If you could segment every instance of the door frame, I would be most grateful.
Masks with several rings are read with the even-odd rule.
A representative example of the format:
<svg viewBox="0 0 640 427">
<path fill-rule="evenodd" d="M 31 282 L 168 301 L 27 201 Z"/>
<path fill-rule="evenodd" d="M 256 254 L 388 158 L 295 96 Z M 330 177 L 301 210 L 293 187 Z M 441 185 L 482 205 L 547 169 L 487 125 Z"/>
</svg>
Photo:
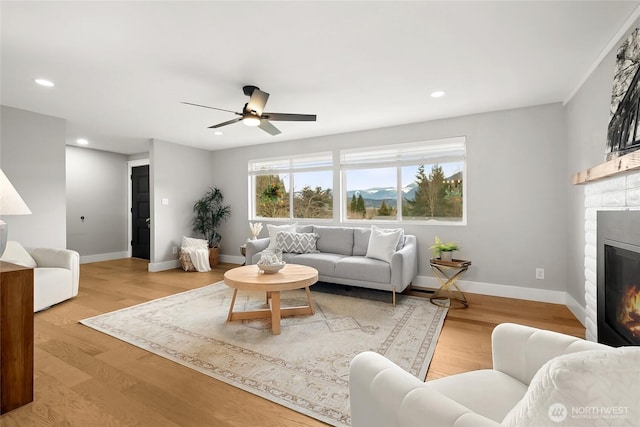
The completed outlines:
<svg viewBox="0 0 640 427">
<path fill-rule="evenodd" d="M 132 217 L 132 168 L 140 166 L 150 165 L 150 159 L 140 159 L 138 160 L 132 160 L 128 161 L 128 169 L 127 176 L 128 186 L 127 209 L 128 226 L 127 251 L 128 257 L 131 258 L 132 256 L 132 249 L 131 242 L 133 237 L 132 234 L 132 228 L 133 224 Z"/>
</svg>

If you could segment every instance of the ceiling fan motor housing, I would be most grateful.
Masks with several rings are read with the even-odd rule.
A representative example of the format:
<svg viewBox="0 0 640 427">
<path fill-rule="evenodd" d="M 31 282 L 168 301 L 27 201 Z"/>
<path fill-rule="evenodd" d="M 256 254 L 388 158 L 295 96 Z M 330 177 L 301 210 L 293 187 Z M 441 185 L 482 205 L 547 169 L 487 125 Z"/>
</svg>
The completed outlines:
<svg viewBox="0 0 640 427">
<path fill-rule="evenodd" d="M 259 89 L 258 87 L 251 85 L 247 85 L 243 87 L 243 92 L 245 95 L 250 97 L 255 89 Z"/>
</svg>

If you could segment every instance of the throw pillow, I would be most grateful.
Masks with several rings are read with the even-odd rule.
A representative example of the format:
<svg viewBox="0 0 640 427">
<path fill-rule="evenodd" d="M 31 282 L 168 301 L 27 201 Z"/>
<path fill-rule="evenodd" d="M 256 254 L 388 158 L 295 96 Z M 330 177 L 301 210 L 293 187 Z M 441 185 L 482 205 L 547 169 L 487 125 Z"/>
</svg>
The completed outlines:
<svg viewBox="0 0 640 427">
<path fill-rule="evenodd" d="M 2 256 L 2 261 L 8 262 L 14 264 L 32 268 L 38 267 L 36 262 L 21 244 L 15 241 L 7 241 L 6 248 Z"/>
<path fill-rule="evenodd" d="M 277 239 L 277 248 L 282 250 L 283 253 L 318 253 L 316 244 L 319 236 L 314 233 L 303 233 L 283 232 L 281 231 L 277 233 L 276 241 Z"/>
<path fill-rule="evenodd" d="M 297 223 L 292 224 L 282 225 L 277 225 L 267 224 L 267 227 L 270 240 L 269 245 L 267 249 L 277 249 L 277 234 L 279 231 L 288 232 L 296 232 Z"/>
<path fill-rule="evenodd" d="M 366 257 L 377 259 L 390 263 L 397 246 L 400 238 L 403 233 L 402 229 L 389 230 L 381 229 L 372 224 L 371 231 L 371 235 L 369 241 Z"/>
<path fill-rule="evenodd" d="M 204 239 L 189 238 L 185 236 L 183 236 L 181 247 L 203 247 L 208 248 L 208 241 Z"/>
<path fill-rule="evenodd" d="M 622 347 L 603 350 L 585 351 L 567 354 L 552 359 L 540 368 L 532 379 L 527 392 L 517 405 L 510 411 L 502 422 L 503 426 L 533 427 L 552 425 L 615 425 L 608 423 L 614 419 L 599 418 L 584 419 L 585 414 L 599 415 L 597 411 L 603 411 L 602 416 L 608 415 L 625 425 L 633 420 L 627 417 L 638 417 L 629 411 L 637 408 L 640 401 L 640 347 Z"/>
</svg>

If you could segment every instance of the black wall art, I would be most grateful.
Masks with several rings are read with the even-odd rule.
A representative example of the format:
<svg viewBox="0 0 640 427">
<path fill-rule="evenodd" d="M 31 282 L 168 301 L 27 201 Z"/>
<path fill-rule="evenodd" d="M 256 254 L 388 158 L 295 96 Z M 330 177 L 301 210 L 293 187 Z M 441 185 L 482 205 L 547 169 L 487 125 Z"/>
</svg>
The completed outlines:
<svg viewBox="0 0 640 427">
<path fill-rule="evenodd" d="M 640 84 L 640 28 L 636 28 L 618 49 L 616 57 L 616 68 L 613 81 L 611 103 L 606 152 L 606 160 L 610 160 L 640 148 L 640 124 L 639 120 Z"/>
</svg>

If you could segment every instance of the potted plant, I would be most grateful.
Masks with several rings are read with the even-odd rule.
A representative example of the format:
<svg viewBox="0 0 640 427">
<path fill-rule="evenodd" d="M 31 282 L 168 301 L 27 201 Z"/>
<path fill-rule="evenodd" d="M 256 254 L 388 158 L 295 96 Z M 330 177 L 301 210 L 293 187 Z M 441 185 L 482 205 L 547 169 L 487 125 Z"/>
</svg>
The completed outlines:
<svg viewBox="0 0 640 427">
<path fill-rule="evenodd" d="M 443 243 L 437 235 L 435 238 L 435 244 L 430 247 L 432 251 L 434 258 L 439 258 L 443 261 L 452 261 L 453 257 L 451 256 L 453 251 L 459 250 L 459 246 L 456 242 Z"/>
<path fill-rule="evenodd" d="M 223 206 L 223 196 L 220 190 L 216 187 L 210 187 L 203 197 L 195 202 L 193 209 L 195 215 L 192 222 L 194 232 L 202 234 L 208 242 L 210 265 L 217 265 L 219 253 L 219 243 L 222 237 L 219 233 L 218 230 L 222 223 L 228 219 L 231 213 L 231 206 Z"/>
</svg>

